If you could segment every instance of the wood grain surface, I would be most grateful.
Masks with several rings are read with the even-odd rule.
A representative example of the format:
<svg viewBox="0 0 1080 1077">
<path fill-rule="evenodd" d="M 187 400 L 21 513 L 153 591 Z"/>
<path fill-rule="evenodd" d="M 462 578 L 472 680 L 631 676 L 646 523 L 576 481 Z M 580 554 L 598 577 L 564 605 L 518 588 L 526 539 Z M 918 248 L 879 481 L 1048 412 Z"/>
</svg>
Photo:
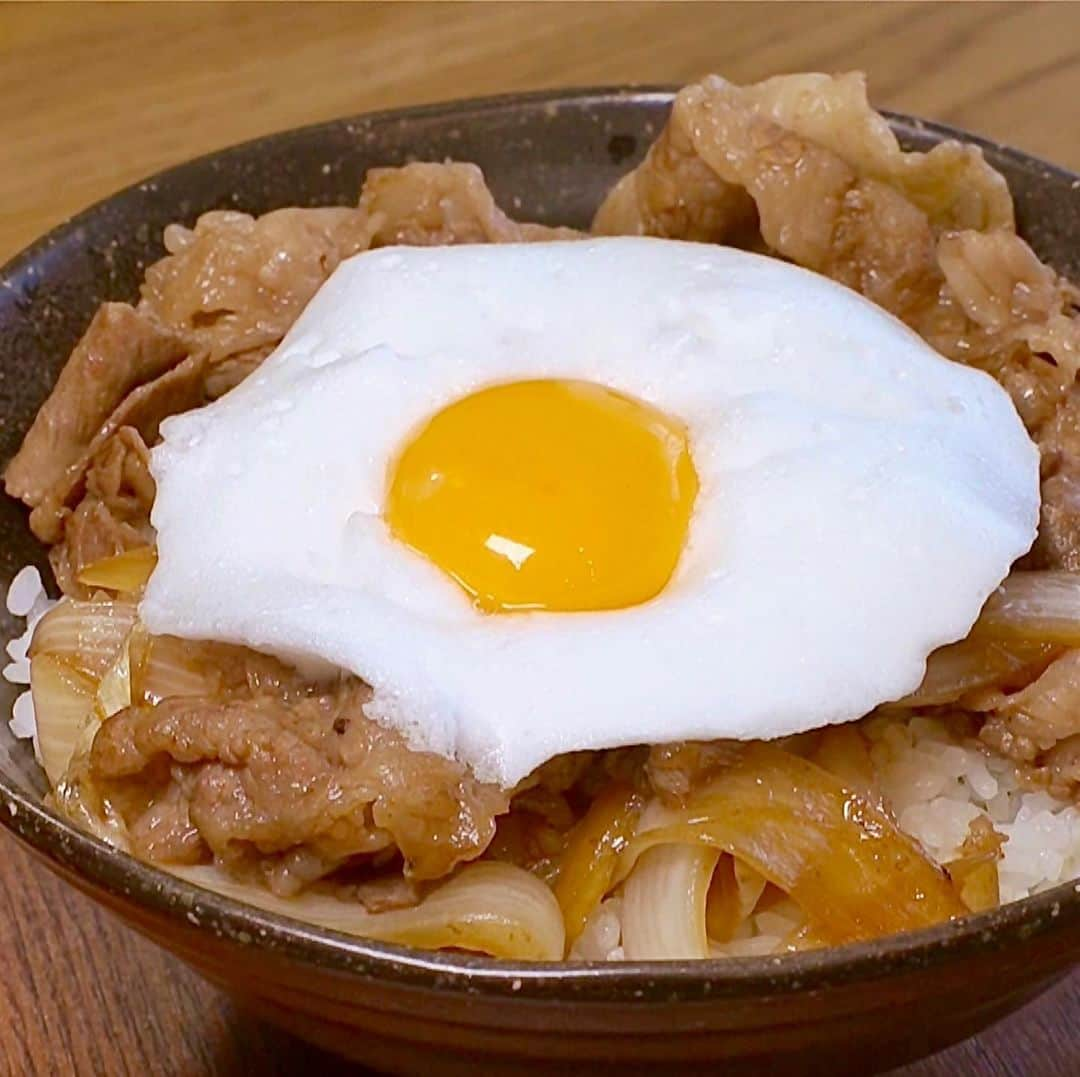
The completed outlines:
<svg viewBox="0 0 1080 1077">
<path fill-rule="evenodd" d="M 191 5 L 0 5 L 0 261 L 64 217 L 144 174 L 223 145 L 281 128 L 371 109 L 509 90 L 576 84 L 682 81 L 713 69 L 739 81 L 799 69 L 866 69 L 878 104 L 952 122 L 1080 170 L 1077 116 L 1080 97 L 1080 7 L 1070 4 L 805 4 Z M 238 1014 L 224 997 L 61 885 L 6 838 L 0 843 L 0 1075 L 222 1074 L 345 1073 L 346 1067 Z M 1032 1075 L 1042 1077 L 1080 1073 L 1080 973 L 1022 1012 L 973 1040 L 901 1072 L 907 1077 Z"/>
</svg>

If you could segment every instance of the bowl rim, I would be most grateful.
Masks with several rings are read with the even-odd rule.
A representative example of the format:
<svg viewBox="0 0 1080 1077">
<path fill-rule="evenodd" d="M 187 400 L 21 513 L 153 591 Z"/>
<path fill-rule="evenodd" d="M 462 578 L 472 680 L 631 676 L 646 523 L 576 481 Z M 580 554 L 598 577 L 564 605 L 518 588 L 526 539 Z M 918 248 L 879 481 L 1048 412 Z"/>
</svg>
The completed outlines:
<svg viewBox="0 0 1080 1077">
<path fill-rule="evenodd" d="M 0 769 L 0 824 L 72 882 L 190 929 L 193 925 L 242 947 L 256 947 L 289 962 L 430 991 L 541 1001 L 672 1003 L 737 998 L 749 999 L 855 985 L 899 973 L 928 969 L 968 955 L 1002 950 L 1070 926 L 1080 931 L 1080 878 L 999 908 L 922 929 L 860 943 L 784 955 L 667 961 L 599 962 L 523 962 L 459 953 L 433 952 L 352 936 L 274 914 L 198 887 L 135 858 L 76 828 L 49 806 L 14 786 Z M 431 103 L 365 113 L 277 131 L 222 148 L 167 167 L 96 202 L 51 229 L 0 266 L 0 283 L 23 277 L 46 251 L 91 220 L 109 203 L 148 188 L 159 179 L 298 134 L 316 135 L 343 127 L 446 118 L 527 108 L 609 106 L 624 102 L 669 106 L 678 87 L 669 85 L 624 85 L 557 88 Z M 896 132 L 962 139 L 1029 169 L 1080 185 L 1080 176 L 1032 155 L 949 125 L 895 112 L 882 111 Z"/>
</svg>

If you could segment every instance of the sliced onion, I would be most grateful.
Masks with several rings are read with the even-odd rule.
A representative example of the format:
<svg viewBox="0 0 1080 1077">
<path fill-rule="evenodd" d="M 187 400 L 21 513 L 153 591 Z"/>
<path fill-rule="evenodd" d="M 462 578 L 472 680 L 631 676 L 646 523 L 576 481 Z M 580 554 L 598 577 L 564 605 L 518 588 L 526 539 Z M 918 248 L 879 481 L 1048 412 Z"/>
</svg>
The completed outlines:
<svg viewBox="0 0 1080 1077">
<path fill-rule="evenodd" d="M 971 912 L 978 912 L 997 907 L 1000 903 L 999 871 L 997 861 L 984 859 L 975 863 L 971 858 L 962 858 L 945 865 L 964 904 Z"/>
<path fill-rule="evenodd" d="M 808 923 L 804 924 L 785 940 L 783 948 L 784 952 L 797 952 L 811 949 L 822 948 L 828 945 L 820 936 L 815 933 Z"/>
<path fill-rule="evenodd" d="M 565 849 L 559 860 L 553 890 L 564 916 L 568 945 L 572 945 L 583 929 L 586 921 L 610 888 L 619 857 L 635 827 L 642 799 L 631 789 L 617 785 L 606 790 L 593 801 L 586 814 L 569 834 Z"/>
<path fill-rule="evenodd" d="M 97 724 L 92 722 L 87 725 L 85 733 L 76 746 L 73 758 L 64 776 L 54 787 L 52 798 L 56 807 L 79 827 L 124 852 L 131 852 L 127 826 L 119 811 L 108 801 L 101 797 L 86 773 L 85 760 L 89 752 Z"/>
<path fill-rule="evenodd" d="M 65 598 L 50 610 L 36 626 L 30 652 L 32 658 L 45 654 L 61 657 L 94 679 L 100 678 L 114 662 L 135 621 L 136 605 L 129 601 L 105 599 L 82 601 Z"/>
<path fill-rule="evenodd" d="M 95 715 L 100 722 L 131 705 L 132 699 L 131 689 L 129 637 L 121 646 L 119 653 L 111 666 L 106 671 L 98 684 L 95 699 Z"/>
<path fill-rule="evenodd" d="M 870 755 L 868 742 L 855 724 L 848 724 L 828 727 L 823 731 L 812 755 L 813 761 L 841 781 L 846 788 L 868 799 L 871 803 L 880 806 L 880 798 L 875 770 Z"/>
<path fill-rule="evenodd" d="M 714 942 L 725 943 L 733 939 L 738 928 L 745 918 L 742 913 L 734 866 L 736 862 L 733 857 L 726 854 L 720 857 L 712 875 L 706 901 L 706 929 L 708 938 Z"/>
<path fill-rule="evenodd" d="M 888 817 L 819 766 L 764 743 L 748 745 L 738 760 L 690 797 L 677 822 L 637 834 L 622 857 L 618 877 L 627 877 L 642 854 L 655 846 L 676 844 L 701 845 L 725 851 L 747 863 L 801 905 L 815 934 L 835 944 L 910 930 L 963 914 L 965 910 L 946 875 Z"/>
<path fill-rule="evenodd" d="M 66 772 L 88 724 L 95 722 L 94 711 L 97 682 L 65 658 L 52 654 L 41 654 L 31 661 L 31 687 L 41 762 L 50 783 L 55 787 Z"/>
<path fill-rule="evenodd" d="M 767 884 L 767 880 L 753 868 L 730 856 L 721 856 L 713 874 L 709 889 L 706 907 L 706 925 L 710 940 L 721 943 L 731 942 L 739 928 L 752 914 Z"/>
<path fill-rule="evenodd" d="M 989 598 L 972 631 L 972 636 L 1054 643 L 1072 647 L 1080 645 L 1080 574 L 1052 571 L 1014 571 Z"/>
<path fill-rule="evenodd" d="M 998 864 L 1002 856 L 1002 847 L 1007 841 L 1006 835 L 997 830 L 988 817 L 979 815 L 970 823 L 968 832 L 955 859 L 944 865 L 963 902 L 971 911 L 976 912 L 996 907 L 1000 902 L 1000 893 Z"/>
<path fill-rule="evenodd" d="M 747 918 L 752 914 L 762 896 L 768 882 L 764 876 L 749 865 L 735 858 L 733 864 L 739 903 L 739 910 L 741 918 Z"/>
<path fill-rule="evenodd" d="M 627 960 L 648 960 L 700 959 L 708 956 L 709 948 L 706 924 L 706 901 L 712 874 L 720 855 L 720 850 L 702 845 L 674 844 L 651 846 L 640 855 L 624 885 L 622 911 L 622 943 Z"/>
<path fill-rule="evenodd" d="M 319 893 L 307 893 L 284 899 L 265 889 L 237 882 L 215 867 L 168 866 L 169 871 L 188 882 L 268 911 L 348 934 L 427 949 L 462 949 L 510 959 L 552 961 L 563 958 L 565 937 L 560 909 L 550 889 L 524 869 L 502 862 L 478 862 L 465 866 L 458 874 L 411 908 L 369 914 L 361 905 Z"/>
<path fill-rule="evenodd" d="M 922 706 L 936 706 L 955 702 L 967 693 L 1026 679 L 1025 674 L 1033 673 L 1049 662 L 1060 649 L 1053 643 L 1021 639 L 999 640 L 983 636 L 964 640 L 937 650 L 929 656 L 923 681 L 915 692 L 891 705 L 902 708 Z"/>
<path fill-rule="evenodd" d="M 84 586 L 101 588 L 122 593 L 132 593 L 142 590 L 157 563 L 157 551 L 152 545 L 133 548 L 118 554 L 100 559 L 84 567 L 77 576 L 78 582 Z"/>
<path fill-rule="evenodd" d="M 150 636 L 137 631 L 133 643 L 133 697 L 155 703 L 163 699 L 178 696 L 213 695 L 221 689 L 221 675 L 209 667 L 199 654 L 199 645 L 171 636 Z"/>
<path fill-rule="evenodd" d="M 773 888 L 772 892 L 778 895 L 776 900 L 762 903 L 764 907 L 760 908 L 753 916 L 753 923 L 758 934 L 773 936 L 786 940 L 793 937 L 806 924 L 806 918 L 800 907 L 791 899 L 781 894 Z"/>
</svg>

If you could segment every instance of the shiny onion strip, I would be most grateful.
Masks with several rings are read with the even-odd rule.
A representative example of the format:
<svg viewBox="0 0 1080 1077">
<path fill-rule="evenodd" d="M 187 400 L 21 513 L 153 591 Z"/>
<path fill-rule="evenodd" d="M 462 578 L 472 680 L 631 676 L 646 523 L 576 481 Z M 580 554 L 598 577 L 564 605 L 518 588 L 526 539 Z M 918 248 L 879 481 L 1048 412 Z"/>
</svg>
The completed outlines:
<svg viewBox="0 0 1080 1077">
<path fill-rule="evenodd" d="M 805 923 L 785 940 L 782 948 L 783 952 L 798 952 L 806 950 L 822 948 L 829 944 L 815 933 L 808 923 Z"/>
<path fill-rule="evenodd" d="M 920 928 L 967 912 L 948 879 L 890 819 L 819 766 L 767 744 L 751 744 L 733 764 L 692 795 L 674 822 L 637 834 L 621 858 L 618 878 L 626 878 L 646 851 L 658 845 L 687 844 L 715 847 L 744 861 L 793 898 L 804 911 L 814 934 L 829 943 L 838 944 Z"/>
<path fill-rule="evenodd" d="M 54 789 L 64 776 L 77 749 L 96 728 L 103 719 L 130 703 L 127 642 L 135 616 L 134 604 L 109 600 L 83 601 L 63 599 L 38 622 L 30 649 L 30 679 L 39 754 L 47 777 Z"/>
<path fill-rule="evenodd" d="M 581 933 L 588 918 L 610 888 L 620 856 L 636 826 L 642 803 L 641 797 L 628 787 L 617 784 L 608 788 L 595 799 L 584 816 L 569 833 L 563 853 L 559 859 L 552 888 L 564 916 L 568 946 L 572 945 Z"/>
<path fill-rule="evenodd" d="M 822 731 L 817 745 L 811 757 L 814 762 L 843 783 L 845 787 L 880 808 L 883 802 L 867 740 L 854 723 L 827 727 Z"/>
<path fill-rule="evenodd" d="M 945 865 L 966 908 L 973 912 L 979 912 L 997 907 L 1000 903 L 999 873 L 996 859 L 989 857 L 972 857 L 959 857 Z"/>
<path fill-rule="evenodd" d="M 64 598 L 43 617 L 36 627 L 29 653 L 32 658 L 47 653 L 64 659 L 94 679 L 100 678 L 113 663 L 135 622 L 136 608 L 134 602 L 103 599 L 83 601 Z"/>
<path fill-rule="evenodd" d="M 969 824 L 969 831 L 959 850 L 956 858 L 944 865 L 962 901 L 973 913 L 996 907 L 1000 904 L 1000 892 L 998 863 L 1002 857 L 1002 848 L 1006 841 L 1006 836 L 997 830 L 987 817 L 979 816 Z"/>
<path fill-rule="evenodd" d="M 661 960 L 702 959 L 709 956 L 706 911 L 707 897 L 714 869 L 721 854 L 719 850 L 701 845 L 679 844 L 654 846 L 645 851 L 635 865 L 623 888 L 622 921 L 622 943 L 626 958 L 632 960 Z"/>
<path fill-rule="evenodd" d="M 710 939 L 722 943 L 730 941 L 738 928 L 753 912 L 767 884 L 767 879 L 749 866 L 729 855 L 722 855 L 713 874 L 707 896 L 706 915 L 707 932 Z"/>
<path fill-rule="evenodd" d="M 124 593 L 132 593 L 142 590 L 157 563 L 157 552 L 153 546 L 140 546 L 93 562 L 82 569 L 77 576 L 77 581 L 84 586 L 104 589 Z"/>
<path fill-rule="evenodd" d="M 195 885 L 279 915 L 355 936 L 427 949 L 461 949 L 508 959 L 554 961 L 563 959 L 565 941 L 561 911 L 548 886 L 523 869 L 506 863 L 476 862 L 466 867 L 411 908 L 372 913 L 356 902 L 345 901 L 324 893 L 309 892 L 283 899 L 265 888 L 237 882 L 215 866 L 184 867 L 167 865 L 167 871 Z"/>
<path fill-rule="evenodd" d="M 206 660 L 200 660 L 198 645 L 172 636 L 151 636 L 138 627 L 132 637 L 132 698 L 149 703 L 156 703 L 164 699 L 177 696 L 213 696 L 221 690 L 221 676 Z"/>
<path fill-rule="evenodd" d="M 983 636 L 964 640 L 937 650 L 929 656 L 924 677 L 919 687 L 913 693 L 888 706 L 905 709 L 922 706 L 937 706 L 955 702 L 967 693 L 1012 683 L 1029 681 L 1060 652 L 1060 647 L 1052 643 L 1022 639 L 997 640 Z"/>
<path fill-rule="evenodd" d="M 30 675 L 39 750 L 47 777 L 54 788 L 65 774 L 79 744 L 107 718 L 131 704 L 134 699 L 209 694 L 218 688 L 219 679 L 190 656 L 191 645 L 171 637 L 151 637 L 136 623 L 135 603 L 99 597 L 87 602 L 65 598 L 44 616 L 36 628 L 30 650 Z"/>
<path fill-rule="evenodd" d="M 49 653 L 36 656 L 31 663 L 31 690 L 35 713 L 38 748 L 43 768 L 53 788 L 61 780 L 88 725 L 95 723 L 95 698 L 98 682 L 64 657 Z"/>
<path fill-rule="evenodd" d="M 1023 640 L 1058 644 L 1071 647 L 1080 646 L 1080 574 L 1056 571 L 1018 571 L 1011 573 L 987 601 L 971 633 L 972 638 L 982 637 Z"/>
</svg>

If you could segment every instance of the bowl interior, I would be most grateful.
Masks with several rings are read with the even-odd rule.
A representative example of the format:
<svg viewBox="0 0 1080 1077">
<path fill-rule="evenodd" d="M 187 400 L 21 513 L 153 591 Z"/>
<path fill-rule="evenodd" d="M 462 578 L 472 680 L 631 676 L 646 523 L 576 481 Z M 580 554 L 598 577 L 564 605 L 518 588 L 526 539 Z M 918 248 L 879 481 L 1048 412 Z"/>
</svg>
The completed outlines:
<svg viewBox="0 0 1080 1077">
<path fill-rule="evenodd" d="M 76 340 L 101 301 L 135 299 L 144 267 L 163 254 L 161 231 L 174 220 L 190 224 L 205 210 L 230 207 L 258 214 L 278 207 L 352 204 L 367 168 L 421 159 L 473 161 L 482 167 L 501 207 L 518 218 L 585 227 L 606 190 L 638 161 L 663 124 L 672 95 L 667 89 L 547 92 L 370 115 L 272 135 L 174 168 L 105 200 L 52 232 L 0 270 L 0 460 L 10 459 Z M 257 922 L 271 946 L 344 969 L 379 969 L 388 959 L 401 977 L 467 976 L 473 990 L 485 982 L 502 991 L 513 977 L 545 993 L 597 980 L 623 985 L 629 997 L 643 977 L 687 996 L 727 985 L 735 990 L 858 976 L 868 964 L 926 962 L 931 954 L 991 942 L 1001 947 L 1080 916 L 1080 899 L 1071 885 L 995 912 L 911 936 L 790 958 L 711 963 L 564 968 L 513 966 L 457 955 L 429 955 L 360 941 L 290 923 L 196 891 L 77 832 L 41 804 L 47 788 L 27 742 L 16 742 L 4 721 L 0 723 L 0 820 L 41 852 L 92 883 L 182 916 L 198 897 L 202 916 L 223 932 L 239 936 Z M 1010 149 L 979 141 L 991 163 L 1006 176 L 1016 200 L 1020 230 L 1042 257 L 1063 273 L 1080 278 L 1080 178 Z M 0 588 L 27 562 L 46 566 L 44 551 L 29 532 L 22 506 L 0 496 Z M 924 149 L 957 131 L 897 115 L 890 120 L 905 146 Z M 0 610 L 0 635 L 10 639 L 21 627 L 5 610 Z M 0 710 L 6 718 L 16 691 L 4 681 L 0 687 Z"/>
</svg>

